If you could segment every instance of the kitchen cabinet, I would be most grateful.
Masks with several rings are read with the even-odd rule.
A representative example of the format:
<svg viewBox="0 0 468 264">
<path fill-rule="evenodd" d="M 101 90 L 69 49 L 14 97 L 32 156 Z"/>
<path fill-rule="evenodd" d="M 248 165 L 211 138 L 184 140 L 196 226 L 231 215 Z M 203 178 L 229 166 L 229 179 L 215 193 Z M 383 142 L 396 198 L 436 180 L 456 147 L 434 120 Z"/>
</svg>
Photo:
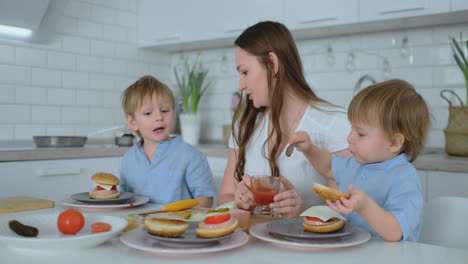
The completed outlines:
<svg viewBox="0 0 468 264">
<path fill-rule="evenodd" d="M 224 175 L 224 171 L 226 167 L 228 159 L 223 157 L 207 157 L 210 168 L 212 172 L 213 179 L 215 184 L 217 193 L 219 193 L 219 192 Z M 213 205 L 217 206 L 217 198 L 216 196 L 213 202 Z"/>
<path fill-rule="evenodd" d="M 466 0 L 452 0 L 452 8 L 451 10 L 453 11 L 468 10 L 468 1 Z"/>
<path fill-rule="evenodd" d="M 143 0 L 139 2 L 138 11 L 138 41 L 140 47 L 157 46 L 161 46 L 173 44 L 218 39 L 237 36 L 248 26 L 263 20 L 279 20 L 282 16 L 282 0 L 249 0 L 227 1 L 207 0 L 191 1 L 175 0 L 171 1 L 153 0 Z"/>
<path fill-rule="evenodd" d="M 410 0 L 412 1 L 404 0 L 384 1 L 368 0 L 360 0 L 360 21 L 372 21 L 399 18 L 410 17 L 440 13 L 449 12 L 451 8 L 450 1 L 430 0 Z"/>
<path fill-rule="evenodd" d="M 427 171 L 427 200 L 439 196 L 451 196 L 468 197 L 468 173 L 453 172 L 437 171 Z"/>
<path fill-rule="evenodd" d="M 349 24 L 358 22 L 359 18 L 359 0 L 349 0 L 345 1 L 339 0 L 331 0 L 327 1 L 317 0 L 304 0 L 288 1 L 286 0 L 284 6 L 285 12 L 284 17 L 284 21 L 290 30 L 303 29 L 320 26 L 328 26 L 342 24 Z"/>
<path fill-rule="evenodd" d="M 29 196 L 60 201 L 68 197 L 72 194 L 76 193 L 89 191 L 92 186 L 91 176 L 95 173 L 100 172 L 108 172 L 119 176 L 120 170 L 120 157 L 76 159 L 52 160 L 24 161 L 18 162 L 0 162 L 1 179 L 0 192 L 0 197 L 17 196 Z"/>
</svg>

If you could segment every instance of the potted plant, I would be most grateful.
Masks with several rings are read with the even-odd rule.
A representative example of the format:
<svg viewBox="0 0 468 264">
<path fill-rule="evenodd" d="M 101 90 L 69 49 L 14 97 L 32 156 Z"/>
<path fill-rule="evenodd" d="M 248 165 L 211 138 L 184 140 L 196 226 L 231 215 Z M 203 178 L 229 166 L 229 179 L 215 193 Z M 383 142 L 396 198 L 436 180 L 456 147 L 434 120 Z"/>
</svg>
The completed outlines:
<svg viewBox="0 0 468 264">
<path fill-rule="evenodd" d="M 206 91 L 209 85 L 206 81 L 206 78 L 208 74 L 208 70 L 204 68 L 199 55 L 194 63 L 190 64 L 188 58 L 185 59 L 182 72 L 178 72 L 177 68 L 174 68 L 174 72 L 178 88 L 179 88 L 182 101 L 182 110 L 179 116 L 180 120 L 181 130 L 183 139 L 188 143 L 195 145 L 198 144 L 200 131 L 200 116 L 198 112 L 199 102 Z"/>
<path fill-rule="evenodd" d="M 452 36 L 450 39 L 454 58 L 458 66 L 461 70 L 464 76 L 466 89 L 466 99 L 465 104 L 455 92 L 450 90 L 443 90 L 440 95 L 449 103 L 449 116 L 448 125 L 444 132 L 446 141 L 445 144 L 445 149 L 447 153 L 451 155 L 468 156 L 468 107 L 464 106 L 468 103 L 468 54 L 462 50 L 465 45 L 468 50 L 468 41 L 464 41 L 457 42 Z M 458 99 L 460 106 L 452 106 L 452 102 L 443 94 L 450 93 Z"/>
</svg>

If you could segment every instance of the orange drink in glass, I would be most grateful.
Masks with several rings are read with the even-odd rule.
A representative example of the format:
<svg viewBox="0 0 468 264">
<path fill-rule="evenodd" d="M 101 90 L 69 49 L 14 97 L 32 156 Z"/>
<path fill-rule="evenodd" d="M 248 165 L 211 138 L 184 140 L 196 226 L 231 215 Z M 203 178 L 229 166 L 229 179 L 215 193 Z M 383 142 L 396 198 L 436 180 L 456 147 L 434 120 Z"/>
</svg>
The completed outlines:
<svg viewBox="0 0 468 264">
<path fill-rule="evenodd" d="M 269 215 L 271 214 L 269 206 L 270 203 L 273 202 L 273 197 L 279 192 L 280 188 L 280 178 L 278 177 L 266 175 L 252 175 L 251 178 L 251 190 L 254 196 L 257 205 L 255 209 L 255 213 L 262 215 Z"/>
</svg>

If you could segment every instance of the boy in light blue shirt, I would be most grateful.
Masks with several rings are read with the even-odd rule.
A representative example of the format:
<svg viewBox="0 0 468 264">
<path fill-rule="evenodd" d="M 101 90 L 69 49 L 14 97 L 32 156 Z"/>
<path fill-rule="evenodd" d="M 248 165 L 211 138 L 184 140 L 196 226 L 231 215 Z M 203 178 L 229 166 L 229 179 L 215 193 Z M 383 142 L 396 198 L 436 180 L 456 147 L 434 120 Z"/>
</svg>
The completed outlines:
<svg viewBox="0 0 468 264">
<path fill-rule="evenodd" d="M 420 180 L 415 167 L 411 164 L 422 151 L 429 124 L 429 110 L 424 100 L 409 83 L 401 80 L 390 80 L 366 88 L 359 92 L 351 101 L 348 111 L 348 117 L 353 128 L 348 137 L 349 149 L 352 155 L 346 158 L 332 155 L 312 145 L 306 133 L 298 132 L 290 138 L 289 143 L 295 145 L 298 150 L 303 152 L 319 173 L 327 179 L 332 188 L 336 188 L 351 195 L 350 199 L 342 198 L 334 203 L 327 200 L 327 204 L 336 211 L 345 214 L 350 223 L 368 230 L 373 236 L 379 236 L 388 241 L 417 241 L 421 230 L 423 210 L 423 201 Z"/>
<path fill-rule="evenodd" d="M 167 86 L 151 76 L 143 76 L 122 93 L 122 105 L 126 115 L 128 126 L 140 136 L 141 140 L 129 149 L 122 159 L 121 173 L 120 177 L 122 190 L 150 197 L 151 203 L 166 204 L 185 199 L 198 199 L 202 207 L 211 207 L 216 193 L 211 171 L 205 155 L 193 146 L 183 141 L 180 136 L 171 137 L 170 133 L 173 127 L 175 119 L 175 102 L 173 94 Z"/>
</svg>

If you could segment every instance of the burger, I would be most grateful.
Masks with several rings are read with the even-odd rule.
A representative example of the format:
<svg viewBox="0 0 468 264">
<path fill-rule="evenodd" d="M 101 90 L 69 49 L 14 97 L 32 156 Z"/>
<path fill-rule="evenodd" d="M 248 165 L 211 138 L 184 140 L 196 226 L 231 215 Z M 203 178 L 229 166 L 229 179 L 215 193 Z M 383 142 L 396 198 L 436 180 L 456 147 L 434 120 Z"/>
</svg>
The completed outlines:
<svg viewBox="0 0 468 264">
<path fill-rule="evenodd" d="M 229 213 L 223 213 L 219 214 L 212 214 L 205 217 L 204 220 L 199 223 L 196 229 L 196 233 L 199 237 L 208 238 L 222 237 L 234 232 L 238 227 L 238 220 Z"/>
<path fill-rule="evenodd" d="M 321 233 L 327 233 L 337 231 L 344 227 L 346 219 L 340 214 L 327 206 L 312 206 L 303 212 L 300 216 L 304 216 L 303 226 L 304 230 L 312 232 Z"/>
<path fill-rule="evenodd" d="M 94 184 L 93 189 L 89 193 L 90 198 L 95 199 L 114 199 L 119 197 L 120 193 L 117 189 L 117 185 L 121 182 L 115 175 L 108 173 L 96 173 L 91 178 Z"/>
</svg>

